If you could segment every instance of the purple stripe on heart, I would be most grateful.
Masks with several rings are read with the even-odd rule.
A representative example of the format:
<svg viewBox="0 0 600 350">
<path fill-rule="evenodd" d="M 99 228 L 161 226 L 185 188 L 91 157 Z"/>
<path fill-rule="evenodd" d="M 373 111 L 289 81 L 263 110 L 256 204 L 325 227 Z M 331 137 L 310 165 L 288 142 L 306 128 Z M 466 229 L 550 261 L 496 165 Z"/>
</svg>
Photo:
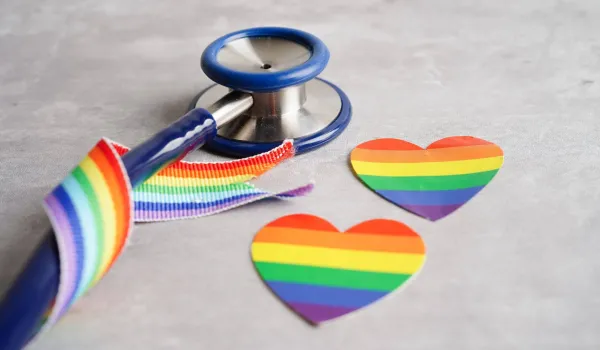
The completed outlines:
<svg viewBox="0 0 600 350">
<path fill-rule="evenodd" d="M 427 206 L 421 205 L 410 205 L 406 204 L 402 205 L 403 208 L 411 212 L 428 219 L 435 221 L 440 219 L 450 214 L 462 206 L 464 204 L 460 204 L 448 205 L 444 205 L 440 206 L 436 205 Z"/>
<path fill-rule="evenodd" d="M 314 323 L 318 323 L 339 317 L 343 315 L 351 312 L 355 310 L 355 308 L 336 307 L 320 305 L 300 303 L 289 303 L 290 307 L 310 321 Z"/>
</svg>

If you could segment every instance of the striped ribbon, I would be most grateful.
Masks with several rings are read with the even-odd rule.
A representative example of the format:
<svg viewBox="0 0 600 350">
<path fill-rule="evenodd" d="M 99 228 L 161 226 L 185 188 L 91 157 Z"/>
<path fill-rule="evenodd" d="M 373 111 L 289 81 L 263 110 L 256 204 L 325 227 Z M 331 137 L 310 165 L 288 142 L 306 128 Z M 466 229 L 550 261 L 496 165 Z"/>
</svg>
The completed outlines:
<svg viewBox="0 0 600 350">
<path fill-rule="evenodd" d="M 162 170 L 133 191 L 120 157 L 128 151 L 126 147 L 102 138 L 65 180 L 48 194 L 44 201 L 44 207 L 53 227 L 58 245 L 60 258 L 60 282 L 57 296 L 40 327 L 40 331 L 46 330 L 65 314 L 69 308 L 102 278 L 120 255 L 130 235 L 134 222 L 146 222 L 199 217 L 213 214 L 266 198 L 286 199 L 305 195 L 313 189 L 311 184 L 276 193 L 261 190 L 246 182 L 262 174 L 295 154 L 291 140 L 272 150 L 254 157 L 221 163 L 200 163 L 179 161 Z"/>
<path fill-rule="evenodd" d="M 210 215 L 265 198 L 274 197 L 280 199 L 292 198 L 306 194 L 312 190 L 313 185 L 309 184 L 280 193 L 273 193 L 259 189 L 247 182 L 263 174 L 282 162 L 294 156 L 295 152 L 292 141 L 285 141 L 282 145 L 268 152 L 251 157 L 227 162 L 219 162 L 213 163 L 180 161 L 164 169 L 133 190 L 133 197 L 135 206 L 134 217 L 136 222 L 160 221 L 189 218 Z M 129 149 L 124 146 L 114 143 L 112 144 L 120 155 L 125 154 Z"/>
</svg>

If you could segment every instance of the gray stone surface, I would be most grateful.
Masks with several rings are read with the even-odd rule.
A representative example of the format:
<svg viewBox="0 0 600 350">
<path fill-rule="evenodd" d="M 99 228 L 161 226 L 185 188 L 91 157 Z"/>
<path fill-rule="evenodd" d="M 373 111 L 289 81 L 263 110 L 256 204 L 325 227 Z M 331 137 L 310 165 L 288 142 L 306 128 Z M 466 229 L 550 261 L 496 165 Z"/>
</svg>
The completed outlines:
<svg viewBox="0 0 600 350">
<path fill-rule="evenodd" d="M 327 42 L 333 58 L 323 75 L 344 89 L 354 104 L 354 120 L 343 136 L 325 148 L 285 163 L 266 178 L 282 186 L 312 178 L 318 186 L 309 197 L 286 203 L 264 203 L 201 219 L 137 226 L 130 246 L 111 272 L 56 327 L 33 344 L 30 349 L 324 349 L 417 350 L 544 349 L 597 350 L 600 346 L 600 235 L 600 162 L 600 3 L 596 0 L 569 1 L 533 0 L 477 1 L 458 0 L 312 1 L 236 0 L 208 1 L 135 1 L 3 0 L 0 7 L 0 291 L 6 290 L 48 225 L 39 201 L 102 136 L 133 146 L 183 113 L 190 98 L 209 83 L 199 68 L 199 55 L 210 41 L 227 32 L 251 26 L 284 25 L 312 32 Z M 408 287 L 371 307 L 315 330 L 287 310 L 261 283 L 248 257 L 251 238 L 266 223 L 282 215 L 304 212 L 324 216 L 342 230 L 369 218 L 384 217 L 404 221 L 424 236 L 429 256 L 422 272 Z M 356 144 L 375 137 L 399 137 L 424 146 L 441 137 L 461 134 L 482 137 L 501 145 L 506 153 L 505 165 L 487 189 L 456 213 L 434 224 L 411 215 L 374 195 L 352 176 L 347 163 L 349 153 Z M 197 160 L 219 159 L 199 151 L 190 158 Z"/>
</svg>

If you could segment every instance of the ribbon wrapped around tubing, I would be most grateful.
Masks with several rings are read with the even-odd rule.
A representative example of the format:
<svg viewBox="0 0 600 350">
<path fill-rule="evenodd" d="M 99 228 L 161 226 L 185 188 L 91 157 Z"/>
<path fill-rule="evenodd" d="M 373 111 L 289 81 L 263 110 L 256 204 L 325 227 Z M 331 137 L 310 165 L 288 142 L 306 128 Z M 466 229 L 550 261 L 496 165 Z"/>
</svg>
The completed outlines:
<svg viewBox="0 0 600 350">
<path fill-rule="evenodd" d="M 45 240 L 0 305 L 0 348 L 19 349 L 42 330 L 47 329 L 58 320 L 75 301 L 100 280 L 121 253 L 129 235 L 133 221 L 155 221 L 156 219 L 137 217 L 135 194 L 132 190 L 131 182 L 142 184 L 147 180 L 151 182 L 154 174 L 171 171 L 167 165 L 174 162 L 173 166 L 204 167 L 211 172 L 218 168 L 220 163 L 191 163 L 178 161 L 190 151 L 200 146 L 206 139 L 214 134 L 215 125 L 209 113 L 203 110 L 193 110 L 173 125 L 146 142 L 130 151 L 125 147 L 104 139 L 100 141 L 69 177 L 49 194 L 45 201 L 45 207 L 55 229 L 56 240 L 60 241 L 57 249 L 55 241 L 51 236 Z M 208 215 L 267 197 L 286 198 L 307 194 L 312 188 L 312 183 L 289 191 L 273 194 L 257 189 L 260 194 L 241 202 L 233 202 L 210 209 L 185 214 L 175 213 L 157 220 L 164 220 Z M 105 244 L 113 253 L 96 250 L 82 257 L 89 258 L 96 257 L 96 267 L 91 267 L 76 258 L 70 260 L 70 266 L 65 266 L 67 260 L 63 254 L 72 246 L 81 247 L 79 253 L 92 246 L 88 239 L 87 244 L 80 237 L 93 237 L 94 233 L 103 232 L 102 238 L 111 241 Z M 262 155 L 250 158 L 258 165 L 251 167 L 257 176 L 284 160 L 294 155 L 294 149 L 290 142 L 285 142 L 281 146 Z M 115 190 L 108 196 L 88 197 L 94 187 L 90 180 L 108 184 L 110 180 L 123 179 L 119 186 L 128 190 L 129 197 Z M 113 209 L 128 201 L 130 205 L 120 215 L 96 216 L 102 203 Z M 96 160 L 101 163 L 110 165 L 99 176 L 81 176 L 86 171 L 98 175 Z M 254 187 L 242 182 L 250 179 L 253 172 L 238 178 L 241 183 L 231 183 L 248 189 Z M 64 285 L 63 280 L 67 272 L 72 274 L 75 281 L 70 287 Z M 249 160 L 242 160 L 224 163 L 234 166 Z M 182 180 L 171 180 L 170 184 L 189 181 L 190 177 Z M 59 260 L 56 255 L 60 255 L 60 275 L 56 266 Z M 105 233 L 109 227 L 114 241 Z M 68 203 L 81 205 L 79 211 Z M 134 180 L 128 175 L 131 167 Z M 145 163 L 147 167 L 139 167 L 140 162 Z M 95 226 L 85 226 L 92 221 Z M 206 180 L 193 179 L 198 183 Z M 190 131 L 196 136 L 190 138 Z M 128 160 L 136 157 L 136 162 Z"/>
</svg>

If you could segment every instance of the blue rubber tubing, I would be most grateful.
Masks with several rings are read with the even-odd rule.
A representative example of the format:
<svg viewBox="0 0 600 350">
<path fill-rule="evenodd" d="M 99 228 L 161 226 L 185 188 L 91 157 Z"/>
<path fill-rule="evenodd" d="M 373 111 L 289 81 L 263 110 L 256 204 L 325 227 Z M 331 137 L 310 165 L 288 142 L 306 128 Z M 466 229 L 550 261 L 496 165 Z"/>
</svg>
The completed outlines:
<svg viewBox="0 0 600 350">
<path fill-rule="evenodd" d="M 0 302 L 0 350 L 20 350 L 27 344 L 38 331 L 45 314 L 58 292 L 60 279 L 60 257 L 54 233 L 50 230 L 17 277 Z M 216 123 L 208 111 L 201 109 L 197 109 L 190 112 L 183 117 L 141 144 L 138 145 L 121 157 L 132 187 L 133 188 L 142 183 L 164 166 L 173 162 L 183 155 L 196 148 L 215 135 L 216 131 Z"/>
<path fill-rule="evenodd" d="M 349 99 L 345 93 L 338 87 L 332 83 L 320 78 L 316 78 L 330 85 L 338 94 L 341 100 L 341 107 L 336 119 L 323 129 L 315 133 L 302 137 L 293 140 L 295 149 L 297 155 L 314 150 L 330 142 L 339 136 L 346 128 L 350 122 L 352 114 L 352 107 Z M 205 143 L 203 149 L 216 153 L 232 157 L 239 158 L 247 157 L 266 152 L 276 147 L 281 145 L 281 142 L 269 143 L 255 143 L 233 140 L 222 137 L 218 135 Z M 198 98 L 211 87 L 198 94 L 190 104 L 189 109 L 195 108 Z"/>
<path fill-rule="evenodd" d="M 253 92 L 268 92 L 303 83 L 314 78 L 324 70 L 329 60 L 330 54 L 325 44 L 317 37 L 309 33 L 295 29 L 280 27 L 259 27 L 237 31 L 218 38 L 205 49 L 201 57 L 201 67 L 203 71 L 210 79 L 219 84 L 237 90 Z M 229 42 L 248 37 L 274 37 L 293 41 L 306 47 L 311 53 L 310 58 L 305 62 L 295 67 L 283 71 L 273 72 L 247 72 L 237 71 L 226 67 L 219 63 L 217 59 L 218 52 Z"/>
</svg>

